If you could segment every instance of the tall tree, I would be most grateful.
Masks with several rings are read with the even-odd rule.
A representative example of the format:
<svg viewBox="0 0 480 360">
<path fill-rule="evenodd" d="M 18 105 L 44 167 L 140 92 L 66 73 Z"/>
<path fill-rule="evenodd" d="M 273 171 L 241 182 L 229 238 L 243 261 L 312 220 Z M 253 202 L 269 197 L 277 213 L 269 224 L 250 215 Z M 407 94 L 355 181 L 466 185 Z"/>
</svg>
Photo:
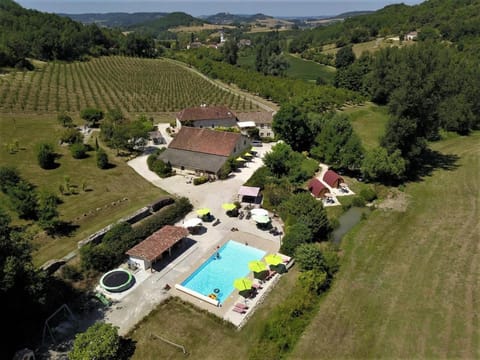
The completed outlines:
<svg viewBox="0 0 480 360">
<path fill-rule="evenodd" d="M 309 150 L 314 139 L 314 135 L 309 125 L 306 113 L 300 109 L 298 105 L 291 103 L 287 103 L 281 107 L 279 111 L 275 114 L 272 127 L 274 132 L 283 140 L 292 147 L 293 150 L 300 151 Z"/>
<path fill-rule="evenodd" d="M 236 65 L 237 64 L 238 56 L 238 47 L 237 43 L 234 39 L 230 39 L 226 41 L 221 49 L 223 56 L 224 61 L 232 65 Z"/>
<path fill-rule="evenodd" d="M 351 124 L 347 116 L 335 114 L 330 118 L 326 119 L 321 131 L 315 140 L 316 146 L 311 149 L 311 155 L 337 168 L 343 168 L 352 170 L 361 168 L 360 167 L 363 156 L 363 151 L 359 137 L 355 133 Z"/>
<path fill-rule="evenodd" d="M 335 66 L 337 69 L 346 67 L 354 63 L 355 59 L 355 55 L 353 51 L 353 48 L 350 44 L 349 46 L 345 46 L 343 47 L 337 52 L 335 60 Z"/>
</svg>

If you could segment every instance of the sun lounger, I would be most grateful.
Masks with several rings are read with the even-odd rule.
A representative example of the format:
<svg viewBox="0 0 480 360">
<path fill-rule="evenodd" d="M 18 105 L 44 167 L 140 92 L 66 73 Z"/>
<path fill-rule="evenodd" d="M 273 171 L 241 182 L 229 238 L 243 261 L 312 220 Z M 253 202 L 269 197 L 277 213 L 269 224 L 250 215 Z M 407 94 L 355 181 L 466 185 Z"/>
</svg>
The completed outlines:
<svg viewBox="0 0 480 360">
<path fill-rule="evenodd" d="M 259 284 L 253 284 L 252 287 L 257 290 L 262 289 L 262 286 Z"/>
<path fill-rule="evenodd" d="M 247 308 L 248 310 L 248 306 L 244 304 L 240 303 L 236 303 L 234 306 L 237 308 L 246 310 Z"/>
<path fill-rule="evenodd" d="M 234 307 L 233 310 L 235 312 L 242 314 L 243 314 L 247 311 L 245 309 L 241 309 L 241 308 Z"/>
</svg>

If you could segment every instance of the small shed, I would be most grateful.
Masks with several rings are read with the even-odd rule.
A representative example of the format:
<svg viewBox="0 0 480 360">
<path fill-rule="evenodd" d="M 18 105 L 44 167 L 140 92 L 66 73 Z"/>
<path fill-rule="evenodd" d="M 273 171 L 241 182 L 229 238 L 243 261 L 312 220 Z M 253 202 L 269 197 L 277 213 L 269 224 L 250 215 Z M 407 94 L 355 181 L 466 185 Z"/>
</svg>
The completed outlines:
<svg viewBox="0 0 480 360">
<path fill-rule="evenodd" d="M 323 177 L 323 181 L 331 187 L 334 188 L 339 188 L 341 183 L 344 183 L 344 179 L 342 177 L 332 170 L 328 170 L 324 175 Z"/>
<path fill-rule="evenodd" d="M 260 188 L 258 187 L 241 186 L 238 192 L 238 195 L 240 199 L 240 201 L 244 202 L 255 203 L 261 203 Z"/>
<path fill-rule="evenodd" d="M 182 227 L 166 225 L 143 241 L 126 252 L 129 257 L 129 261 L 135 263 L 141 268 L 145 270 L 151 267 L 154 262 L 162 258 L 163 254 L 168 251 L 169 255 L 171 255 L 171 249 L 184 238 L 186 238 L 189 234 L 188 230 Z"/>
<path fill-rule="evenodd" d="M 308 186 L 308 190 L 309 190 L 311 194 L 317 198 L 322 198 L 326 195 L 325 194 L 329 192 L 329 189 L 317 178 L 313 178 L 309 181 Z"/>
</svg>

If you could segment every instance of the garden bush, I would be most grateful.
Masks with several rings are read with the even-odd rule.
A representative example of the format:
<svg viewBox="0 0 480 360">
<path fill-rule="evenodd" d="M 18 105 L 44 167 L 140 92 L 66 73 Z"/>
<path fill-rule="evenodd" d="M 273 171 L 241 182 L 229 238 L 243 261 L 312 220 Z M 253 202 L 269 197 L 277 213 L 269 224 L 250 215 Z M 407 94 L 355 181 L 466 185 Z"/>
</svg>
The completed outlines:
<svg viewBox="0 0 480 360">
<path fill-rule="evenodd" d="M 193 184 L 196 185 L 200 185 L 206 183 L 208 180 L 208 178 L 204 176 L 200 176 L 202 177 L 195 178 L 193 181 Z"/>
<path fill-rule="evenodd" d="M 366 204 L 365 199 L 363 197 L 359 196 L 355 196 L 352 200 L 352 205 L 356 207 L 364 207 Z"/>
<path fill-rule="evenodd" d="M 158 158 L 159 154 L 165 150 L 163 148 L 162 150 L 156 151 L 147 158 L 147 163 L 150 170 L 154 172 L 162 178 L 168 177 L 173 175 L 174 173 L 171 166 L 170 162 L 165 163 L 165 162 Z"/>
<path fill-rule="evenodd" d="M 39 166 L 43 169 L 51 169 L 55 167 L 55 159 L 56 155 L 54 151 L 53 145 L 52 145 L 48 143 L 41 143 L 37 145 L 36 153 L 37 155 L 37 159 Z"/>
<path fill-rule="evenodd" d="M 73 158 L 76 159 L 82 159 L 87 157 L 87 150 L 88 150 L 86 145 L 82 143 L 75 143 L 70 146 L 70 150 Z"/>
<path fill-rule="evenodd" d="M 370 202 L 376 199 L 377 197 L 375 190 L 369 187 L 365 188 L 364 188 L 360 191 L 360 195 L 366 202 Z"/>
<path fill-rule="evenodd" d="M 98 148 L 97 152 L 96 153 L 96 161 L 97 167 L 101 169 L 105 169 L 108 168 L 109 164 L 109 161 L 107 153 L 101 148 Z"/>
</svg>

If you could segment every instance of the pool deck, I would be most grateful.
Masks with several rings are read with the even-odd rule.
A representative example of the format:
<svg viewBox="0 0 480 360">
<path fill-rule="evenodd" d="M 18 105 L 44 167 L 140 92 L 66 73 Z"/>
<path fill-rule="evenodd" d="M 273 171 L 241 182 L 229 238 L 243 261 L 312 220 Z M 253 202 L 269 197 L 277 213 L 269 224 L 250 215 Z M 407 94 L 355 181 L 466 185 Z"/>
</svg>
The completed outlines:
<svg viewBox="0 0 480 360">
<path fill-rule="evenodd" d="M 245 302 L 244 298 L 238 295 L 238 291 L 234 290 L 225 300 L 221 306 L 217 307 L 195 297 L 173 288 L 170 291 L 173 296 L 177 296 L 183 300 L 187 301 L 204 310 L 206 310 L 232 323 L 237 327 L 244 324 L 243 323 L 249 313 L 253 312 L 254 306 L 269 290 L 280 275 L 275 275 L 274 278 L 266 282 L 255 298 L 247 300 L 248 309 L 246 314 L 240 314 L 232 311 L 234 304 L 240 302 L 244 304 Z M 178 277 L 175 283 L 180 284 L 216 252 L 216 246 L 221 246 L 231 239 L 240 243 L 248 242 L 248 245 L 265 251 L 267 253 L 276 253 L 278 250 L 278 244 L 250 233 L 238 231 L 239 232 L 232 232 L 219 241 L 212 243 L 210 251 L 208 251 L 191 264 L 191 271 Z M 253 278 L 250 271 L 249 277 Z"/>
</svg>

